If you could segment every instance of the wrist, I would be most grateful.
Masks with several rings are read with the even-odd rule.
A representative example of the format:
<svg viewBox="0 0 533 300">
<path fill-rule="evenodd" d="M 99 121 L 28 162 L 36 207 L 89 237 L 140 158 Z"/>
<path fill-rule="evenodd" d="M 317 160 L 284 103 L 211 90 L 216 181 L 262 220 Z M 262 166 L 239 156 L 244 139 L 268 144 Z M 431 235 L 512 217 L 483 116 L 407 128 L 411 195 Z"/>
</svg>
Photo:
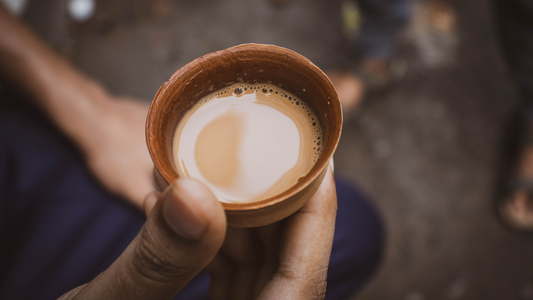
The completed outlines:
<svg viewBox="0 0 533 300">
<path fill-rule="evenodd" d="M 37 103 L 42 108 L 58 127 L 72 139 L 85 151 L 89 145 L 98 143 L 97 137 L 100 130 L 110 118 L 109 117 L 112 98 L 106 90 L 100 85 L 75 71 L 69 65 L 57 67 L 57 65 L 53 68 L 43 68 L 35 73 L 36 75 L 35 82 L 37 94 L 33 97 Z"/>
<path fill-rule="evenodd" d="M 113 105 L 111 97 L 103 88 L 94 83 L 91 83 L 86 86 L 60 96 L 71 99 L 76 99 L 76 101 L 70 101 L 67 109 L 58 109 L 55 111 L 56 115 L 54 118 L 62 130 L 68 134 L 81 148 L 86 154 L 96 147 L 105 143 L 105 138 L 106 128 L 112 128 L 113 116 Z"/>
</svg>

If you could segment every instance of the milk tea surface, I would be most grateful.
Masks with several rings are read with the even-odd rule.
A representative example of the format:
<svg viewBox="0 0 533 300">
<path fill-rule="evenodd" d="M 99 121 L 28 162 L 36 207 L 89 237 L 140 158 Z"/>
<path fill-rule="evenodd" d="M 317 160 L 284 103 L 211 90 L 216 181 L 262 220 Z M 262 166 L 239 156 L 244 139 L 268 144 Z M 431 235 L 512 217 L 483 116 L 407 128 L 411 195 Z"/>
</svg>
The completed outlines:
<svg viewBox="0 0 533 300">
<path fill-rule="evenodd" d="M 263 200 L 279 194 L 293 186 L 310 171 L 320 154 L 322 147 L 322 132 L 316 115 L 305 103 L 276 86 L 267 84 L 236 84 L 215 92 L 202 99 L 189 110 L 177 126 L 173 142 L 173 151 L 175 167 L 180 177 L 192 177 L 205 183 L 213 192 L 219 201 L 231 203 L 253 202 Z"/>
</svg>

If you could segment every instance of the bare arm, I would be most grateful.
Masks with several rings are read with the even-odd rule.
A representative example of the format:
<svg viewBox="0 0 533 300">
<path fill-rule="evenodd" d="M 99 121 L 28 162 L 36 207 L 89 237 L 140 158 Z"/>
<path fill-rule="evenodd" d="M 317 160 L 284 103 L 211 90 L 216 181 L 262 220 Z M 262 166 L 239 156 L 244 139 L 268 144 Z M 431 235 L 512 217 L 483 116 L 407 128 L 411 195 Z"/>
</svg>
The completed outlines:
<svg viewBox="0 0 533 300">
<path fill-rule="evenodd" d="M 130 201 L 134 205 L 141 208 L 143 198 L 153 187 L 151 176 L 151 163 L 144 141 L 144 123 L 148 105 L 113 97 L 104 88 L 75 69 L 68 61 L 56 54 L 15 17 L 0 4 L 0 76 L 11 86 L 30 97 L 55 123 L 58 127 L 78 145 L 86 157 L 89 167 L 106 187 Z"/>
<path fill-rule="evenodd" d="M 47 112 L 60 128 L 73 138 L 86 137 L 84 121 L 90 118 L 107 104 L 109 96 L 100 86 L 78 72 L 64 59 L 56 54 L 36 37 L 30 30 L 7 11 L 4 7 L 0 6 L 0 72 L 5 80 L 19 90 L 25 93 Z"/>
</svg>

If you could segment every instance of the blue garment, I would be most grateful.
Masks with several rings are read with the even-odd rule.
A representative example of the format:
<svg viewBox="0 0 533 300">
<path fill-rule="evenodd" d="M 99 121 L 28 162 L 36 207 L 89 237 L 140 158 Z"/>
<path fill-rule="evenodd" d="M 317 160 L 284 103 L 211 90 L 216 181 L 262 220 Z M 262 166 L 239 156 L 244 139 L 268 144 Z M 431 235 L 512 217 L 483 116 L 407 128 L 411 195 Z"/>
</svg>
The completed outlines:
<svg viewBox="0 0 533 300">
<path fill-rule="evenodd" d="M 55 299 L 69 290 L 90 281 L 109 266 L 122 252 L 139 231 L 145 220 L 142 214 L 105 190 L 95 179 L 84 164 L 81 156 L 74 146 L 40 115 L 32 112 L 20 102 L 10 102 L 0 96 L 0 299 L 20 300 L 27 299 Z M 378 215 L 362 194 L 344 182 L 337 180 L 339 207 L 338 219 L 329 272 L 327 299 L 344 299 L 355 292 L 367 281 L 379 262 L 383 245 L 383 229 Z M 175 299 L 208 299 L 207 293 L 209 280 L 208 274 L 202 271 Z"/>
<path fill-rule="evenodd" d="M 388 59 L 392 56 L 395 46 L 398 33 L 407 25 L 410 19 L 412 7 L 410 0 L 357 0 L 362 20 L 361 30 L 356 41 L 357 50 L 363 58 L 380 59 Z"/>
</svg>

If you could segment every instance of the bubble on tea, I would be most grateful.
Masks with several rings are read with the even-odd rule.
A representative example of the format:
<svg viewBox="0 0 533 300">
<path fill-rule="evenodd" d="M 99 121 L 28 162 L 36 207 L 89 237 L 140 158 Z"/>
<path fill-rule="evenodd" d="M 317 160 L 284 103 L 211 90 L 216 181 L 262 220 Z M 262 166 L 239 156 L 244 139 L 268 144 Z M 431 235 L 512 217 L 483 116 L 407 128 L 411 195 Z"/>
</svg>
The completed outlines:
<svg viewBox="0 0 533 300">
<path fill-rule="evenodd" d="M 245 91 L 251 90 L 252 91 L 267 93 L 267 92 L 274 93 L 288 99 L 295 107 L 301 107 L 307 114 L 310 118 L 311 122 L 309 123 L 316 128 L 315 135 L 315 141 L 321 139 L 322 133 L 320 126 L 317 126 L 318 119 L 315 114 L 312 110 L 306 103 L 301 101 L 295 96 L 289 93 L 282 89 L 277 88 L 270 84 L 269 85 L 261 84 L 254 84 L 238 83 L 227 87 L 220 91 L 219 94 L 228 93 L 236 95 L 240 95 Z M 202 98 L 199 103 L 205 103 L 211 100 L 218 95 L 212 95 Z M 320 155 L 321 151 L 317 148 L 314 154 L 314 160 L 316 161 Z"/>
<path fill-rule="evenodd" d="M 307 104 L 295 95 L 288 92 L 272 84 L 264 84 L 236 83 L 216 92 L 212 93 L 201 99 L 198 103 L 194 105 L 191 111 L 199 110 L 200 108 L 209 106 L 211 101 L 219 101 L 223 98 L 234 97 L 246 102 L 245 98 L 251 95 L 255 95 L 256 99 L 278 99 L 290 107 L 293 107 L 292 111 L 300 111 L 299 115 L 306 121 L 308 128 L 310 134 L 315 136 L 310 137 L 308 146 L 309 160 L 313 163 L 304 174 L 299 174 L 295 180 L 303 178 L 312 167 L 319 159 L 322 149 L 322 131 L 317 116 Z M 242 199 L 233 198 L 222 187 L 226 181 L 230 182 L 233 175 L 229 174 L 212 176 L 213 179 L 211 183 L 205 182 L 213 191 L 219 200 L 225 202 L 249 202 Z M 189 176 L 188 171 L 190 172 L 193 168 L 183 165 L 184 161 L 180 159 L 177 151 L 181 137 L 179 131 L 184 129 L 181 121 L 176 131 L 174 143 L 175 153 L 175 160 L 179 176 Z M 251 201 L 259 201 L 278 194 L 291 187 L 289 186 L 281 190 L 271 190 L 250 200 Z M 229 118 L 220 117 L 217 124 L 213 127 L 220 128 L 232 122 Z M 219 163 L 216 159 L 209 163 L 209 166 Z M 238 131 L 239 126 L 236 126 L 232 131 Z M 201 179 L 194 176 L 190 176 L 197 179 Z M 188 144 L 195 144 L 189 141 Z M 223 140 L 220 144 L 225 144 Z M 219 135 L 214 138 L 220 137 L 220 133 Z"/>
</svg>

